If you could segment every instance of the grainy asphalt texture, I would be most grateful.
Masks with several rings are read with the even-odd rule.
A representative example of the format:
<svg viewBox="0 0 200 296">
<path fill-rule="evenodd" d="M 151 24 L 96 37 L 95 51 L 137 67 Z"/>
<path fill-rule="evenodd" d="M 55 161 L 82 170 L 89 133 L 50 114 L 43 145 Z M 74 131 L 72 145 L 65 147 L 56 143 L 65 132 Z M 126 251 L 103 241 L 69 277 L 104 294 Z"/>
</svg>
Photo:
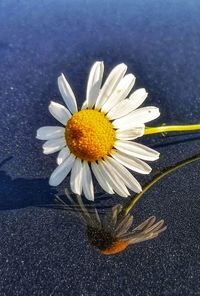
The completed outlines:
<svg viewBox="0 0 200 296">
<path fill-rule="evenodd" d="M 168 228 L 158 239 L 133 246 L 116 256 L 104 256 L 98 253 L 88 244 L 82 224 L 72 213 L 44 207 L 51 202 L 56 191 L 48 186 L 48 178 L 55 165 L 55 155 L 47 156 L 42 155 L 41 142 L 35 139 L 36 129 L 44 125 L 55 125 L 55 121 L 48 113 L 48 105 L 50 100 L 62 102 L 57 86 L 56 79 L 61 72 L 65 73 L 74 90 L 80 106 L 84 99 L 88 72 L 94 60 L 104 60 L 107 75 L 111 68 L 122 61 L 128 65 L 128 71 L 134 73 L 137 78 L 136 87 L 145 87 L 150 95 L 145 104 L 159 106 L 162 116 L 151 125 L 196 123 L 200 121 L 200 2 L 196 0 L 192 1 L 180 0 L 151 1 L 147 0 L 100 1 L 88 0 L 39 0 L 0 0 L 0 6 L 0 193 L 0 296 L 7 296 L 60 296 L 64 295 L 85 296 L 113 296 L 117 295 L 152 296 L 200 296 L 200 163 L 196 162 L 167 177 L 146 193 L 136 208 L 134 214 L 136 224 L 153 214 L 165 220 Z M 152 163 L 153 171 L 150 176 L 135 175 L 143 185 L 159 171 L 193 155 L 200 153 L 200 133 L 186 134 L 182 135 L 150 136 L 138 140 L 160 151 L 161 155 L 159 161 Z M 107 206 L 111 199 L 99 200 L 101 207 Z M 115 197 L 112 203 L 125 201 Z M 65 184 L 56 189 L 61 193 Z"/>
</svg>

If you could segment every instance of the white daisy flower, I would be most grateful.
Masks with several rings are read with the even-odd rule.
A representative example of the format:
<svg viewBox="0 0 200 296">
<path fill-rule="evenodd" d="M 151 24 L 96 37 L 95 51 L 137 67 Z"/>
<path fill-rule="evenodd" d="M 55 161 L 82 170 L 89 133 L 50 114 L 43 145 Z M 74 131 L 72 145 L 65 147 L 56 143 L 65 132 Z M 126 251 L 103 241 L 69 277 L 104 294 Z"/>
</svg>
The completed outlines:
<svg viewBox="0 0 200 296">
<path fill-rule="evenodd" d="M 49 110 L 53 117 L 60 122 L 63 126 L 48 126 L 42 127 L 37 130 L 37 138 L 46 141 L 43 145 L 43 150 L 44 154 L 51 154 L 59 151 L 57 158 L 57 167 L 50 176 L 49 184 L 52 186 L 58 186 L 67 176 L 71 172 L 70 182 L 71 190 L 76 194 L 81 195 L 82 190 L 88 200 L 94 200 L 94 190 L 92 176 L 93 173 L 97 181 L 104 190 L 110 194 L 116 193 L 121 196 L 126 197 L 130 194 L 128 190 L 129 189 L 137 193 L 141 191 L 141 186 L 128 169 L 143 174 L 149 174 L 152 168 L 142 160 L 153 161 L 159 158 L 159 153 L 145 146 L 132 141 L 144 134 L 145 123 L 157 118 L 160 114 L 158 108 L 150 106 L 136 109 L 143 103 L 147 96 L 147 92 L 143 88 L 135 91 L 128 97 L 129 94 L 135 82 L 135 76 L 132 74 L 125 74 L 127 67 L 125 64 L 119 64 L 112 70 L 101 88 L 104 67 L 103 62 L 95 62 L 91 69 L 88 80 L 86 95 L 86 99 L 80 111 L 78 111 L 76 99 L 72 90 L 64 75 L 58 76 L 58 86 L 63 99 L 67 107 L 52 101 L 49 106 Z"/>
</svg>

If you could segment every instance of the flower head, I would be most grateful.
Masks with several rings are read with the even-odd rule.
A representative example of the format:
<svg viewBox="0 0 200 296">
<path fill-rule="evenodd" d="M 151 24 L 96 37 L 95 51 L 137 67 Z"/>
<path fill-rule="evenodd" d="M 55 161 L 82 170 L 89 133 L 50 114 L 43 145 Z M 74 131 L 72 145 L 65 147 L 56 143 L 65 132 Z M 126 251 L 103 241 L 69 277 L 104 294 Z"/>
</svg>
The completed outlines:
<svg viewBox="0 0 200 296">
<path fill-rule="evenodd" d="M 103 62 L 96 62 L 92 67 L 89 75 L 86 94 L 86 99 L 80 111 L 78 111 L 76 100 L 73 92 L 69 84 L 63 74 L 58 78 L 58 86 L 63 99 L 67 107 L 52 101 L 49 106 L 49 112 L 64 126 L 51 126 L 41 127 L 37 132 L 37 138 L 46 141 L 43 145 L 43 150 L 44 154 L 48 154 L 58 152 L 57 161 L 58 166 L 53 172 L 50 177 L 49 183 L 53 186 L 59 185 L 71 171 L 70 183 L 71 189 L 74 193 L 79 195 L 83 192 L 88 200 L 94 200 L 94 192 L 92 174 L 93 173 L 97 181 L 104 190 L 110 194 L 116 193 L 121 196 L 127 197 L 129 193 L 128 189 L 138 193 L 141 191 L 141 186 L 129 171 L 129 169 L 142 174 L 148 174 L 151 170 L 150 166 L 146 164 L 143 160 L 152 161 L 158 159 L 159 153 L 143 145 L 131 141 L 144 134 L 145 123 L 151 121 L 159 116 L 159 109 L 155 107 L 145 107 L 137 109 L 144 101 L 147 96 L 145 89 L 138 89 L 128 96 L 135 82 L 135 78 L 133 74 L 124 75 L 128 67 L 124 64 L 119 64 L 112 71 L 101 88 L 104 68 Z"/>
<path fill-rule="evenodd" d="M 127 248 L 130 245 L 153 239 L 166 229 L 166 226 L 164 226 L 164 219 L 156 222 L 156 218 L 152 216 L 145 220 L 145 221 L 135 228 L 132 227 L 133 221 L 133 217 L 131 214 L 123 215 L 123 207 L 119 204 L 113 207 L 102 214 L 95 208 L 91 208 L 84 205 L 80 196 L 76 196 L 76 199 L 72 199 L 68 194 L 68 197 L 74 207 L 75 211 L 77 211 L 80 216 L 86 227 L 86 233 L 89 241 L 91 245 L 95 247 L 100 253 L 107 255 L 115 254 L 120 252 Z M 57 201 L 61 202 L 65 206 L 67 205 L 58 197 Z"/>
</svg>

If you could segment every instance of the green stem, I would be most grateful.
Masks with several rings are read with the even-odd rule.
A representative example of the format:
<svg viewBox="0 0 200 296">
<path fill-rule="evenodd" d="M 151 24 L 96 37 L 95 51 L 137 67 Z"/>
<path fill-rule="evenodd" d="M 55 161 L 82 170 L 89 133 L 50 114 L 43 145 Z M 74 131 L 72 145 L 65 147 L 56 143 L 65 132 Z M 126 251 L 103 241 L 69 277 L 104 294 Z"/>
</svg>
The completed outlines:
<svg viewBox="0 0 200 296">
<path fill-rule="evenodd" d="M 167 168 L 166 170 L 157 176 L 149 183 L 145 186 L 143 190 L 132 199 L 127 206 L 125 206 L 123 210 L 123 214 L 126 215 L 130 212 L 135 205 L 146 192 L 155 184 L 163 178 L 173 172 L 180 168 L 181 168 L 198 160 L 200 160 L 200 156 L 199 154 L 176 164 L 175 166 Z"/>
<path fill-rule="evenodd" d="M 144 134 L 146 135 L 159 133 L 170 132 L 190 131 L 200 130 L 200 124 L 194 124 L 190 125 L 179 125 L 165 126 L 165 125 L 157 127 L 145 127 L 145 131 Z"/>
</svg>

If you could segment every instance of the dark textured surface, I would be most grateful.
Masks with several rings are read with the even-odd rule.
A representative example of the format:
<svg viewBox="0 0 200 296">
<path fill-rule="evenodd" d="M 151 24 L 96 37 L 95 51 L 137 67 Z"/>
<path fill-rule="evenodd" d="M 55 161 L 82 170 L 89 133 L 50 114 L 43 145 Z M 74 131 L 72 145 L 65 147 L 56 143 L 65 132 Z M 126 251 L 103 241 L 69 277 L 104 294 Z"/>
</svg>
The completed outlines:
<svg viewBox="0 0 200 296">
<path fill-rule="evenodd" d="M 13 295 L 51 295 L 106 296 L 123 295 L 146 296 L 200 295 L 200 173 L 200 163 L 193 164 L 164 179 L 145 195 L 135 210 L 135 219 L 138 223 L 152 214 L 165 219 L 169 229 L 155 240 L 131 247 L 119 255 L 107 257 L 101 255 L 88 245 L 83 228 L 76 217 L 71 214 L 36 206 L 52 200 L 54 192 L 48 185 L 48 177 L 55 166 L 55 156 L 43 156 L 41 150 L 41 142 L 35 140 L 36 129 L 41 126 L 55 124 L 54 119 L 48 114 L 47 107 L 51 99 L 62 102 L 56 84 L 57 77 L 62 70 L 67 76 L 81 104 L 84 97 L 88 71 L 94 60 L 104 60 L 107 72 L 119 62 L 125 62 L 137 78 L 137 86 L 145 87 L 149 93 L 148 103 L 160 107 L 162 115 L 154 124 L 164 123 L 195 123 L 200 121 L 200 58 L 200 1 L 172 0 L 161 1 L 135 0 L 111 1 L 51 0 L 36 1 L 32 0 L 0 0 L 0 107 L 1 111 L 0 126 L 0 162 L 5 160 L 0 169 L 0 295 L 8 296 Z M 200 133 L 190 135 L 172 136 L 150 136 L 140 140 L 161 151 L 161 159 L 152 165 L 154 169 L 152 176 L 137 176 L 143 184 L 159 170 L 200 152 Z"/>
</svg>

